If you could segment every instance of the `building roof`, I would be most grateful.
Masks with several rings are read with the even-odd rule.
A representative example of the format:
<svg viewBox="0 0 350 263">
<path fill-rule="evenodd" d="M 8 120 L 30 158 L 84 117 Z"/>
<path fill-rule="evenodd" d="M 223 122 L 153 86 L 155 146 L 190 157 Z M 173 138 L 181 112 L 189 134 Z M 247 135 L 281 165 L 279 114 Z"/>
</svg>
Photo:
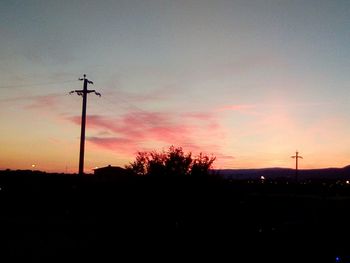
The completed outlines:
<svg viewBox="0 0 350 263">
<path fill-rule="evenodd" d="M 109 166 L 94 169 L 94 174 L 97 175 L 130 175 L 130 172 L 127 170 L 123 168 L 118 166 L 114 166 L 108 165 Z"/>
</svg>

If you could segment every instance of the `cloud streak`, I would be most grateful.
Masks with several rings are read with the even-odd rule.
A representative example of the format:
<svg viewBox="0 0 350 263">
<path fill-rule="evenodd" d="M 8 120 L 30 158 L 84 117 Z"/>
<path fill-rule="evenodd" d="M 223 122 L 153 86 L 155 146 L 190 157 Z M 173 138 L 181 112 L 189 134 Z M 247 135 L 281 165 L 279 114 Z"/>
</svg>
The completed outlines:
<svg viewBox="0 0 350 263">
<path fill-rule="evenodd" d="M 220 147 L 218 137 L 224 133 L 215 116 L 210 113 L 197 113 L 179 114 L 173 113 L 137 111 L 132 111 L 118 117 L 107 117 L 98 115 L 88 116 L 87 121 L 87 126 L 91 133 L 96 134 L 87 138 L 88 141 L 101 148 L 113 151 L 125 153 L 131 155 L 140 150 L 152 148 L 166 147 L 170 145 L 182 146 L 187 149 L 196 152 L 202 151 L 216 153 Z M 77 125 L 80 125 L 80 116 L 74 116 L 67 119 Z"/>
<path fill-rule="evenodd" d="M 251 110 L 256 108 L 256 105 L 242 104 L 235 104 L 231 105 L 228 105 L 221 107 L 217 109 L 218 112 L 229 111 L 239 111 L 241 112 Z"/>
<path fill-rule="evenodd" d="M 24 107 L 27 109 L 44 109 L 53 108 L 57 106 L 58 105 L 58 101 L 59 99 L 57 95 L 48 95 L 44 96 L 39 96 L 32 98 L 32 102 L 28 105 Z"/>
</svg>

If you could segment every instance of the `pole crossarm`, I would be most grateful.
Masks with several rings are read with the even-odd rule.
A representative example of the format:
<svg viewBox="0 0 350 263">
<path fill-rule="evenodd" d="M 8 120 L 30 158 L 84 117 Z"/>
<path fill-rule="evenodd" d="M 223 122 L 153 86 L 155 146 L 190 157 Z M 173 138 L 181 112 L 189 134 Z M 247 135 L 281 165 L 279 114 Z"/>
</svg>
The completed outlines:
<svg viewBox="0 0 350 263">
<path fill-rule="evenodd" d="M 84 161 L 85 141 L 85 136 L 86 116 L 87 96 L 90 93 L 94 93 L 98 96 L 101 97 L 101 93 L 98 92 L 94 90 L 88 90 L 87 88 L 88 84 L 94 84 L 93 82 L 87 79 L 85 74 L 84 73 L 83 78 L 79 78 L 80 81 L 83 81 L 83 89 L 81 90 L 74 90 L 69 92 L 69 94 L 71 94 L 75 93 L 79 96 L 83 97 L 82 110 L 81 131 L 80 149 L 79 164 L 79 175 L 83 175 L 84 173 Z"/>
<path fill-rule="evenodd" d="M 89 93 L 96 93 L 94 94 L 98 96 L 101 97 L 101 93 L 98 92 L 94 90 L 86 90 L 88 91 L 80 90 L 73 90 L 75 91 L 70 91 L 69 93 L 70 95 L 74 93 L 75 93 L 80 96 L 83 96 L 84 92 Z"/>
<path fill-rule="evenodd" d="M 291 158 L 294 158 L 292 159 L 297 158 L 303 159 L 303 157 L 298 155 L 299 154 L 297 151 L 295 156 L 291 156 Z"/>
</svg>

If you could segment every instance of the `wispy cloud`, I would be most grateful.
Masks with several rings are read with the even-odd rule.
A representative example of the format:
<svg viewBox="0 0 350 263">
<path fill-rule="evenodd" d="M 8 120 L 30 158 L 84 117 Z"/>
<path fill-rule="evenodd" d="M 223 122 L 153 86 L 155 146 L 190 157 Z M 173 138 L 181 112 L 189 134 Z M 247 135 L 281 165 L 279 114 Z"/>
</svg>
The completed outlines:
<svg viewBox="0 0 350 263">
<path fill-rule="evenodd" d="M 181 114 L 182 117 L 185 118 L 197 120 L 206 121 L 212 121 L 216 118 L 215 117 L 213 113 L 203 112 L 189 112 Z"/>
<path fill-rule="evenodd" d="M 26 109 L 43 109 L 52 108 L 56 107 L 59 102 L 59 96 L 51 94 L 52 95 L 39 96 L 31 98 L 31 101 L 29 105 L 25 106 Z"/>
<path fill-rule="evenodd" d="M 217 110 L 218 112 L 229 111 L 235 111 L 246 112 L 248 111 L 256 108 L 256 105 L 242 104 L 234 104 L 232 105 L 228 105 L 221 107 L 220 106 Z"/>
<path fill-rule="evenodd" d="M 89 116 L 87 119 L 87 125 L 94 136 L 88 137 L 88 141 L 102 148 L 115 151 L 120 151 L 133 155 L 136 151 L 149 147 L 151 143 L 154 147 L 174 145 L 181 146 L 189 150 L 197 152 L 201 151 L 210 152 L 217 152 L 221 148 L 220 141 L 216 138 L 221 138 L 223 133 L 222 129 L 216 118 L 210 113 L 192 113 L 184 114 L 152 112 L 142 112 L 132 111 L 118 117 L 106 117 L 98 115 Z M 68 120 L 80 126 L 80 116 L 68 117 Z M 212 143 L 214 137 L 216 144 Z"/>
<path fill-rule="evenodd" d="M 133 93 L 128 91 L 118 90 L 118 97 L 126 101 L 133 103 L 140 103 L 154 101 L 162 100 L 169 96 L 167 90 L 159 89 L 155 89 L 147 92 L 139 93 L 141 92 Z"/>
<path fill-rule="evenodd" d="M 90 137 L 87 137 L 87 141 L 92 143 L 99 147 L 110 150 L 115 151 L 117 151 L 121 153 L 125 153 L 129 154 L 134 152 L 137 151 L 137 145 L 135 141 L 127 138 L 107 137 L 103 137 L 94 136 Z"/>
<path fill-rule="evenodd" d="M 35 103 L 36 101 L 45 100 L 48 98 L 52 97 L 52 98 L 60 96 L 62 94 L 49 94 L 41 96 L 31 95 L 27 95 L 12 97 L 4 99 L 0 99 L 0 103 L 13 103 L 17 101 L 22 101 L 20 102 L 26 101 L 30 103 Z"/>
</svg>

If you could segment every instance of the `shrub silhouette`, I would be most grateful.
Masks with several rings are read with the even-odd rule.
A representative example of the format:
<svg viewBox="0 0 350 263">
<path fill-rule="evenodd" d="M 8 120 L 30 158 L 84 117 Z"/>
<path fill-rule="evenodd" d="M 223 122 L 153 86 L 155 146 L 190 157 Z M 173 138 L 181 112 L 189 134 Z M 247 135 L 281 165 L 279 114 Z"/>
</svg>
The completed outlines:
<svg viewBox="0 0 350 263">
<path fill-rule="evenodd" d="M 148 175 L 159 176 L 166 175 L 170 176 L 201 175 L 209 175 L 209 170 L 217 157 L 212 156 L 210 157 L 201 153 L 193 159 L 192 157 L 192 153 L 190 152 L 186 154 L 181 147 L 176 147 L 172 146 L 166 151 L 159 152 L 155 151 L 149 152 L 138 152 L 135 161 L 125 167 L 138 175 Z"/>
<path fill-rule="evenodd" d="M 191 175 L 207 175 L 209 174 L 209 170 L 211 167 L 216 158 L 217 157 L 208 157 L 207 155 L 203 155 L 201 152 L 193 161 L 193 163 L 191 169 Z"/>
</svg>

